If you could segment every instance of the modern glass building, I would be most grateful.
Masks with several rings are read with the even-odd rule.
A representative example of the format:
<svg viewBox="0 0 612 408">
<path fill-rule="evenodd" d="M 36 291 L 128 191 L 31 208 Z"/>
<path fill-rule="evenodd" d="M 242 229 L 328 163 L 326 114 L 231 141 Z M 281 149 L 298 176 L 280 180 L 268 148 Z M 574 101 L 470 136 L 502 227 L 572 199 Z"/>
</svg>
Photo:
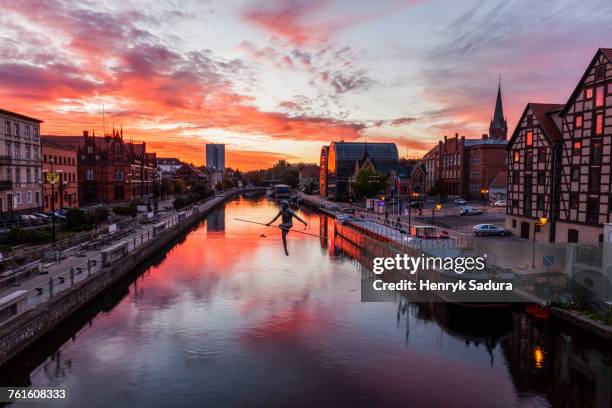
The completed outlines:
<svg viewBox="0 0 612 408">
<path fill-rule="evenodd" d="M 367 149 L 367 155 L 377 171 L 387 175 L 398 168 L 399 158 L 397 147 L 394 143 L 371 143 L 349 142 L 332 142 L 328 149 L 322 149 L 322 154 L 328 155 L 325 159 L 321 157 L 321 166 L 327 165 L 326 169 L 322 168 L 321 173 L 326 175 L 326 186 L 321 186 L 320 190 L 322 195 L 326 192 L 324 196 L 338 200 L 342 200 L 347 199 L 349 178 L 354 174 L 356 164 L 364 155 Z"/>
</svg>

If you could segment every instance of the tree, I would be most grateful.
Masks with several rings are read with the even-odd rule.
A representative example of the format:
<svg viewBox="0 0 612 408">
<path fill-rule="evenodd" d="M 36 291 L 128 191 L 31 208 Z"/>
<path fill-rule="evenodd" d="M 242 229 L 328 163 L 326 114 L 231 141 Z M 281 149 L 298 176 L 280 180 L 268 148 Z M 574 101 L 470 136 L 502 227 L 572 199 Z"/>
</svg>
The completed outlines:
<svg viewBox="0 0 612 408">
<path fill-rule="evenodd" d="M 437 179 L 432 186 L 428 192 L 428 195 L 433 196 L 437 196 L 441 199 L 445 199 L 448 195 L 448 187 L 447 183 L 443 180 L 441 179 Z"/>
<path fill-rule="evenodd" d="M 357 175 L 354 190 L 356 199 L 371 198 L 378 194 L 385 193 L 387 186 L 387 177 L 381 173 L 369 167 L 359 170 Z"/>
</svg>

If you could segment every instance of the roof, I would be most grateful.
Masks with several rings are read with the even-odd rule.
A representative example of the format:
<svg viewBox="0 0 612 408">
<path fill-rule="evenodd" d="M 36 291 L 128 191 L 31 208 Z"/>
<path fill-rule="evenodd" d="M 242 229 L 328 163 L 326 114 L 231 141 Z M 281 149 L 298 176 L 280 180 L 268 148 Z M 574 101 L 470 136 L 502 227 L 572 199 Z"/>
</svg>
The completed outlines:
<svg viewBox="0 0 612 408">
<path fill-rule="evenodd" d="M 559 115 L 561 110 L 564 106 L 563 104 L 537 103 L 528 103 L 520 117 L 517 125 L 507 145 L 507 150 L 509 150 L 513 144 L 521 129 L 520 124 L 523 120 L 529 110 L 531 110 L 535 116 L 543 131 L 544 135 L 548 138 L 550 142 L 554 144 L 562 141 L 562 135 L 560 130 L 554 119 L 554 117 Z"/>
<path fill-rule="evenodd" d="M 178 158 L 157 158 L 157 163 L 161 165 L 178 165 L 182 164 Z"/>
<path fill-rule="evenodd" d="M 553 114 L 557 113 L 565 106 L 561 104 L 552 104 L 530 103 L 531 109 L 541 126 L 544 132 L 551 140 L 556 142 L 562 140 L 562 136 L 559 128 L 555 122 L 553 116 Z"/>
<path fill-rule="evenodd" d="M 473 147 L 481 145 L 493 145 L 504 146 L 508 143 L 507 140 L 501 139 L 491 138 L 487 138 L 485 139 L 465 139 L 464 142 L 464 146 L 467 147 Z"/>
<path fill-rule="evenodd" d="M 499 172 L 495 177 L 491 183 L 489 187 L 490 188 L 507 188 L 507 172 L 503 171 L 505 172 Z"/>
<path fill-rule="evenodd" d="M 593 57 L 582 76 L 573 92 L 563 108 L 560 113 L 560 115 L 564 115 L 568 112 L 569 108 L 573 102 L 581 92 L 581 85 L 585 80 L 594 65 L 597 61 L 599 56 L 604 55 L 612 64 L 612 48 L 599 48 Z"/>
<path fill-rule="evenodd" d="M 502 99 L 501 92 L 501 79 L 500 82 L 497 95 L 495 108 L 494 115 L 491 122 L 491 128 L 503 128 L 505 125 L 505 121 L 503 113 Z"/>
<path fill-rule="evenodd" d="M 76 153 L 78 149 L 78 146 L 73 145 L 64 143 L 61 143 L 61 141 L 57 141 L 53 136 L 42 136 L 41 139 L 41 144 L 44 149 L 46 145 L 47 146 L 52 147 L 56 149 L 59 149 L 67 151 L 71 151 Z"/>
<path fill-rule="evenodd" d="M 83 136 L 62 136 L 46 135 L 42 135 L 41 140 L 43 144 L 47 143 L 51 143 L 55 145 L 61 146 L 66 148 L 75 149 L 75 150 L 79 148 L 83 145 Z"/>
<path fill-rule="evenodd" d="M 372 143 L 350 142 L 332 142 L 331 147 L 335 148 L 336 156 L 338 157 L 342 156 L 341 160 L 349 160 L 354 161 L 362 159 L 365 151 L 367 148 L 367 155 L 372 161 L 381 160 L 399 160 L 399 157 L 397 147 L 394 143 Z"/>
<path fill-rule="evenodd" d="M 34 121 L 39 123 L 43 123 L 43 121 L 32 117 L 21 114 L 3 109 L 0 109 L 0 114 L 2 114 L 14 116 L 24 120 Z"/>
</svg>

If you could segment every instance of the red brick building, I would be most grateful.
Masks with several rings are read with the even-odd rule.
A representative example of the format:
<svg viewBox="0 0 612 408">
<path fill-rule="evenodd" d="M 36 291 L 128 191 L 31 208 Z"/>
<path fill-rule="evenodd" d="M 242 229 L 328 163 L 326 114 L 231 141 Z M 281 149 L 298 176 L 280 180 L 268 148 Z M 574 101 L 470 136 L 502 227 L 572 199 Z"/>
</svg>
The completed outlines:
<svg viewBox="0 0 612 408">
<path fill-rule="evenodd" d="M 506 171 L 506 163 L 507 125 L 503 113 L 501 93 L 501 88 L 499 86 L 494 114 L 489 129 L 489 135 L 483 134 L 480 139 L 467 139 L 457 134 L 453 137 L 446 137 L 441 141 L 424 156 L 423 161 L 425 168 L 425 185 L 428 191 L 437 180 L 443 180 L 447 186 L 449 195 L 455 195 L 470 199 L 484 199 L 483 194 L 498 173 Z"/>
<path fill-rule="evenodd" d="M 41 140 L 42 152 L 42 173 L 43 177 L 42 182 L 43 204 L 45 212 L 62 208 L 79 208 L 78 177 L 77 154 L 77 149 L 61 145 L 54 142 L 53 137 L 43 136 Z"/>
<path fill-rule="evenodd" d="M 137 200 L 152 195 L 156 172 L 156 158 L 155 153 L 147 153 L 145 142 L 141 143 L 123 142 L 123 131 L 113 130 L 112 134 L 101 136 L 90 135 L 88 131 L 83 131 L 83 137 L 63 136 L 53 136 L 54 141 L 58 144 L 77 149 L 79 196 L 80 204 L 116 202 Z"/>
</svg>

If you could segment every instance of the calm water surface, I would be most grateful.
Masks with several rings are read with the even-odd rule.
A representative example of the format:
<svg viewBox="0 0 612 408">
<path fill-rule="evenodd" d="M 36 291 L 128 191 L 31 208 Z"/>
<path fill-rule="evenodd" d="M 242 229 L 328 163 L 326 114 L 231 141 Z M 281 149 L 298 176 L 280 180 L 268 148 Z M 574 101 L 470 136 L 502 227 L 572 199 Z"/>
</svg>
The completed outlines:
<svg viewBox="0 0 612 408">
<path fill-rule="evenodd" d="M 277 205 L 262 198 L 240 198 L 219 209 L 153 265 L 116 288 L 25 355 L 10 372 L 2 372 L 2 384 L 65 388 L 70 398 L 60 405 L 79 407 L 334 406 L 496 407 L 611 406 L 612 363 L 609 349 L 557 326 L 535 323 L 518 311 L 486 313 L 461 309 L 442 303 L 412 304 L 399 297 L 388 303 L 360 303 L 360 265 L 345 254 L 338 242 L 296 233 L 289 233 L 289 257 L 285 257 L 277 230 L 233 220 L 238 217 L 266 223 L 276 214 Z M 302 211 L 310 233 L 325 231 L 333 236 L 333 221 L 314 213 Z"/>
</svg>

